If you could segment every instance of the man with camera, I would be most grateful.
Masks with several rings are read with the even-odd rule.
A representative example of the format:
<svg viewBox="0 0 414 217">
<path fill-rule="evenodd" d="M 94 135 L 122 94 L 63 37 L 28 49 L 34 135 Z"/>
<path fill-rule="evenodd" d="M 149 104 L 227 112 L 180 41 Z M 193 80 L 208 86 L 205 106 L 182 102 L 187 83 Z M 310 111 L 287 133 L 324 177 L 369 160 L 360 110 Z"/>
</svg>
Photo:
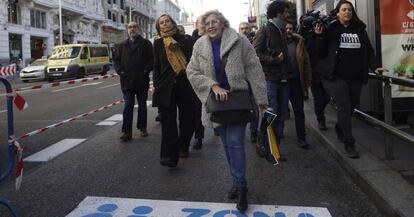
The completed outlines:
<svg viewBox="0 0 414 217">
<path fill-rule="evenodd" d="M 288 112 L 289 90 L 288 79 L 292 73 L 292 68 L 287 46 L 286 33 L 285 29 L 289 6 L 287 2 L 281 1 L 274 1 L 267 7 L 267 14 L 268 22 L 257 32 L 253 43 L 257 54 L 261 62 L 265 75 L 267 86 L 269 105 L 278 116 L 273 123 L 273 127 L 277 138 L 277 143 L 281 145 L 281 138 L 283 134 L 284 122 L 286 120 Z"/>
</svg>

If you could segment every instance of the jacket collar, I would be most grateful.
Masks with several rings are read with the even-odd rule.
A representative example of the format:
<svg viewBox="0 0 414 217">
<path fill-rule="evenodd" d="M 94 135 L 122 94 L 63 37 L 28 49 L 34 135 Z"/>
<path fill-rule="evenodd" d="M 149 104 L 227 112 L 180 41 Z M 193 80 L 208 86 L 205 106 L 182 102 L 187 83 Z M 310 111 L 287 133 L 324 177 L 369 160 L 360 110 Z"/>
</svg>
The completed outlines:
<svg viewBox="0 0 414 217">
<path fill-rule="evenodd" d="M 234 29 L 225 27 L 222 34 L 221 38 L 220 55 L 222 57 L 228 53 L 233 46 L 234 46 L 241 36 L 237 33 Z M 210 50 L 211 50 L 211 41 L 209 37 L 205 33 L 197 42 L 202 44 L 202 46 Z M 210 53 L 212 52 L 207 52 Z"/>
</svg>

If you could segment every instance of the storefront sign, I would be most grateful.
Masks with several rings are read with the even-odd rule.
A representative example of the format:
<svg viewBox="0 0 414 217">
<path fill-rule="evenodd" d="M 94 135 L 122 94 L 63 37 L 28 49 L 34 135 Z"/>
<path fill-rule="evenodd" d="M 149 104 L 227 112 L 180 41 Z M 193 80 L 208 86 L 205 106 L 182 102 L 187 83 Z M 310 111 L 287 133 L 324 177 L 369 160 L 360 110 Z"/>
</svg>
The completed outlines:
<svg viewBox="0 0 414 217">
<path fill-rule="evenodd" d="M 382 65 L 387 68 L 391 71 L 384 74 L 386 75 L 409 79 L 413 79 L 414 75 L 414 5 L 413 0 L 380 0 L 381 14 L 381 30 L 382 52 Z M 414 97 L 414 89 L 397 85 L 393 85 L 392 90 L 393 97 Z"/>
<path fill-rule="evenodd" d="M 246 213 L 242 213 L 235 209 L 235 203 L 216 203 L 198 202 L 176 201 L 154 200 L 131 199 L 121 198 L 95 197 L 86 197 L 75 210 L 65 217 L 76 217 L 80 216 L 87 217 L 125 216 L 148 217 L 332 217 L 327 209 L 328 208 L 314 207 L 284 206 L 260 205 L 250 205 Z"/>
</svg>

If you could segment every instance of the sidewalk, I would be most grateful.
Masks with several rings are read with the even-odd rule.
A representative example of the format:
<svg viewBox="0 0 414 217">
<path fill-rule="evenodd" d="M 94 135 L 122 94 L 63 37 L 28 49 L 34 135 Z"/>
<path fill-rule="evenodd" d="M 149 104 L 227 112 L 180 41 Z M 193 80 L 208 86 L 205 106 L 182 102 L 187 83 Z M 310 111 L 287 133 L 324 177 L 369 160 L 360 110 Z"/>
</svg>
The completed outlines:
<svg viewBox="0 0 414 217">
<path fill-rule="evenodd" d="M 343 144 L 337 140 L 334 128 L 336 121 L 336 112 L 329 104 L 326 109 L 326 122 L 328 127 L 328 131 L 320 131 L 313 108 L 313 101 L 309 100 L 305 104 L 305 112 L 307 128 L 310 132 L 315 134 L 318 139 L 339 163 L 342 167 L 346 169 L 355 182 L 360 186 L 387 216 L 393 216 L 410 217 L 414 216 L 414 146 L 396 138 L 394 140 L 394 154 L 395 160 L 389 161 L 385 160 L 384 149 L 384 134 L 382 130 L 366 123 L 355 117 L 353 120 L 353 132 L 357 142 L 356 147 L 360 154 L 360 159 L 353 159 L 347 158 L 344 152 Z"/>
</svg>

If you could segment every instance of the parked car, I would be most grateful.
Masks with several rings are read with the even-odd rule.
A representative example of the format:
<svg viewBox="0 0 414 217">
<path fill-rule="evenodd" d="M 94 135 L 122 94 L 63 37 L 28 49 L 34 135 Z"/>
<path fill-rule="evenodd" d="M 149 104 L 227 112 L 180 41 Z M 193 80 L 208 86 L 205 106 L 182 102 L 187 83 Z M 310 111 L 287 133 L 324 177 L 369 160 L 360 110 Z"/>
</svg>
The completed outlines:
<svg viewBox="0 0 414 217">
<path fill-rule="evenodd" d="M 26 67 L 21 70 L 19 76 L 20 74 L 20 78 L 23 82 L 27 82 L 33 80 L 45 80 L 45 68 L 47 64 L 48 59 L 38 59 L 34 61 Z"/>
</svg>

